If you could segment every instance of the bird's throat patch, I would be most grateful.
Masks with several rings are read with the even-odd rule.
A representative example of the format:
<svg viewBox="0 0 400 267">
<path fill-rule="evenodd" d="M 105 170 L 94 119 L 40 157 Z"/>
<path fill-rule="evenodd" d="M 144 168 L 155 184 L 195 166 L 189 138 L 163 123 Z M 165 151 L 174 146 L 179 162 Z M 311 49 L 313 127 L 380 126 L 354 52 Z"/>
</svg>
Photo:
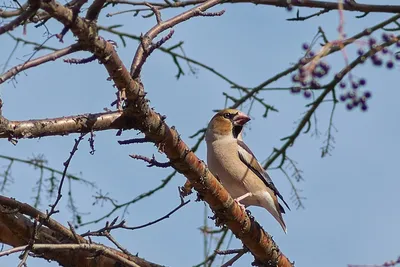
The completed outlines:
<svg viewBox="0 0 400 267">
<path fill-rule="evenodd" d="M 234 126 L 232 129 L 232 133 L 234 138 L 237 138 L 238 136 L 241 132 L 243 128 L 243 126 Z"/>
</svg>

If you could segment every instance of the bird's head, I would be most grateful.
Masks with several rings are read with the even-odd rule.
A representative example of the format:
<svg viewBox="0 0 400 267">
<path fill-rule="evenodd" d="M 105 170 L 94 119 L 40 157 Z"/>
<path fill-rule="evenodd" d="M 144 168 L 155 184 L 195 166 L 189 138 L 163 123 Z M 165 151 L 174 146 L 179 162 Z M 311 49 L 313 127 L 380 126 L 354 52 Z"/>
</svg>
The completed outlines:
<svg viewBox="0 0 400 267">
<path fill-rule="evenodd" d="M 244 126 L 251 118 L 239 110 L 233 109 L 225 109 L 220 111 L 216 114 L 214 116 L 211 120 L 206 131 L 210 134 L 222 136 L 232 136 L 236 139 L 240 134 Z"/>
</svg>

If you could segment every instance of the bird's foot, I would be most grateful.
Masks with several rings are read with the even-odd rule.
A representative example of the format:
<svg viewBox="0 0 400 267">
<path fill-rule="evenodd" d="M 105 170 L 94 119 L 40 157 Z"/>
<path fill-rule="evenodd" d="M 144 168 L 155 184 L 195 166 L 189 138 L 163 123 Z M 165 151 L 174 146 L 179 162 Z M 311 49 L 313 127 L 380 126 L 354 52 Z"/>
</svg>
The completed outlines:
<svg viewBox="0 0 400 267">
<path fill-rule="evenodd" d="M 235 199 L 234 200 L 239 206 L 244 213 L 246 210 L 246 209 L 245 205 L 241 204 L 240 201 L 241 200 Z"/>
</svg>

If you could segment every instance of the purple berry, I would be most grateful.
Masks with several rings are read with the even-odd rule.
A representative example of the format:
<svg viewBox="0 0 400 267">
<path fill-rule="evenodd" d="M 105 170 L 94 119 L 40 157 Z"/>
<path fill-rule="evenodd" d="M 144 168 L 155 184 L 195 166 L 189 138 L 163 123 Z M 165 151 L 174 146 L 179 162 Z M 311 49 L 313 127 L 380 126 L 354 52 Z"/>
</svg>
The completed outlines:
<svg viewBox="0 0 400 267">
<path fill-rule="evenodd" d="M 385 47 L 381 50 L 383 54 L 387 54 L 389 51 L 387 47 Z"/>
<path fill-rule="evenodd" d="M 347 93 L 347 97 L 350 99 L 355 99 L 356 97 L 356 96 L 355 92 L 351 92 L 353 91 Z"/>
<path fill-rule="evenodd" d="M 300 81 L 299 77 L 297 75 L 293 75 L 292 78 L 292 82 L 294 82 L 295 83 Z"/>
<path fill-rule="evenodd" d="M 363 78 L 362 77 L 359 81 L 359 85 L 364 86 L 366 85 L 366 80 Z"/>
<path fill-rule="evenodd" d="M 376 66 L 380 66 L 384 63 L 383 62 L 380 58 L 376 57 L 375 59 L 372 59 L 374 65 Z"/>
<path fill-rule="evenodd" d="M 371 37 L 368 41 L 370 47 L 374 46 L 376 44 L 376 40 L 375 39 Z"/>
<path fill-rule="evenodd" d="M 323 70 L 325 74 L 323 75 L 327 74 L 330 68 L 330 67 L 327 63 L 323 62 L 322 61 L 319 65 L 322 70 Z"/>
<path fill-rule="evenodd" d="M 399 47 L 400 47 L 400 41 L 399 39 L 396 43 L 396 46 Z"/>
<path fill-rule="evenodd" d="M 352 82 L 352 87 L 353 89 L 357 89 L 358 88 L 358 84 L 356 82 Z"/>
<path fill-rule="evenodd" d="M 309 90 L 305 90 L 303 94 L 305 98 L 310 98 L 311 96 L 311 92 Z"/>
<path fill-rule="evenodd" d="M 360 56 L 361 56 L 365 53 L 364 52 L 361 48 L 357 50 L 357 54 Z"/>
<path fill-rule="evenodd" d="M 344 82 L 340 82 L 339 86 L 341 87 L 339 88 L 345 89 L 346 87 L 346 83 Z"/>
<path fill-rule="evenodd" d="M 364 102 L 361 106 L 361 110 L 363 111 L 367 111 L 368 107 Z"/>
<path fill-rule="evenodd" d="M 347 101 L 347 95 L 343 94 L 344 95 L 340 95 L 340 99 L 343 103 L 346 99 Z"/>
<path fill-rule="evenodd" d="M 310 57 L 314 57 L 315 55 L 316 54 L 312 51 L 309 51 L 308 56 Z"/>
<path fill-rule="evenodd" d="M 348 103 L 347 102 L 346 107 L 348 110 L 352 110 L 353 106 L 353 104 L 352 103 Z"/>
<path fill-rule="evenodd" d="M 364 95 L 367 99 L 371 97 L 372 95 L 370 91 L 366 91 L 364 94 Z"/>
<path fill-rule="evenodd" d="M 309 48 L 309 44 L 305 43 L 303 43 L 302 48 L 304 50 L 308 50 Z"/>
<path fill-rule="evenodd" d="M 393 61 L 389 60 L 388 62 L 387 60 L 386 66 L 388 69 L 392 69 L 394 66 L 394 65 Z"/>
<path fill-rule="evenodd" d="M 385 43 L 386 42 L 390 41 L 391 38 L 390 37 L 387 33 L 383 33 L 382 35 L 382 39 Z"/>
<path fill-rule="evenodd" d="M 395 58 L 398 62 L 400 59 L 400 53 L 396 53 Z"/>
</svg>

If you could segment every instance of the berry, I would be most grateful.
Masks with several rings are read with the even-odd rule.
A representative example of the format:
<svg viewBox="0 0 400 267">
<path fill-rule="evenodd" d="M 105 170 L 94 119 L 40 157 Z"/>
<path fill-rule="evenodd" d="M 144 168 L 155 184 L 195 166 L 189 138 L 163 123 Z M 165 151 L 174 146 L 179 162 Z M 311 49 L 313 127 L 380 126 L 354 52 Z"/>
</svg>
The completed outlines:
<svg viewBox="0 0 400 267">
<path fill-rule="evenodd" d="M 385 43 L 386 42 L 390 41 L 391 37 L 386 33 L 383 33 L 382 35 L 382 39 Z"/>
<path fill-rule="evenodd" d="M 346 107 L 348 110 L 352 110 L 353 106 L 353 104 L 352 103 L 348 103 L 347 102 Z"/>
<path fill-rule="evenodd" d="M 311 92 L 309 90 L 305 90 L 303 94 L 305 98 L 310 98 L 311 96 Z"/>
<path fill-rule="evenodd" d="M 399 39 L 396 43 L 396 46 L 399 47 L 400 47 L 400 41 Z"/>
<path fill-rule="evenodd" d="M 389 51 L 387 47 L 385 47 L 381 50 L 383 54 L 387 54 Z"/>
<path fill-rule="evenodd" d="M 389 60 L 388 62 L 387 60 L 386 66 L 388 69 L 392 69 L 394 66 L 394 65 L 393 61 Z"/>
<path fill-rule="evenodd" d="M 357 50 L 357 54 L 360 56 L 361 56 L 365 53 L 364 52 L 361 48 Z"/>
<path fill-rule="evenodd" d="M 319 65 L 321 68 L 323 70 L 327 73 L 329 71 L 330 67 L 327 63 L 323 62 L 320 62 Z"/>
<path fill-rule="evenodd" d="M 356 98 L 356 94 L 355 93 L 351 91 L 352 92 L 348 92 L 347 95 L 347 97 L 350 99 L 355 99 Z"/>
<path fill-rule="evenodd" d="M 340 82 L 339 86 L 341 87 L 339 88 L 345 89 L 346 87 L 346 83 L 344 82 Z"/>
<path fill-rule="evenodd" d="M 370 91 L 366 91 L 364 94 L 364 95 L 367 99 L 371 97 L 372 95 Z"/>
<path fill-rule="evenodd" d="M 364 102 L 361 106 L 361 110 L 363 111 L 367 111 L 368 107 Z"/>
<path fill-rule="evenodd" d="M 359 81 L 359 85 L 361 86 L 365 86 L 366 84 L 366 80 L 363 78 L 362 77 Z"/>
<path fill-rule="evenodd" d="M 347 95 L 343 94 L 344 95 L 340 95 L 340 99 L 343 103 L 346 99 L 347 101 Z"/>
<path fill-rule="evenodd" d="M 398 53 L 395 55 L 395 58 L 398 62 L 400 59 L 400 53 Z"/>
<path fill-rule="evenodd" d="M 372 59 L 374 65 L 376 66 L 380 66 L 384 63 L 383 62 L 380 58 L 376 56 L 377 57 L 374 57 L 375 55 L 374 56 L 370 58 Z"/>
<path fill-rule="evenodd" d="M 310 57 L 314 57 L 315 55 L 316 54 L 312 51 L 309 51 L 308 56 Z"/>
<path fill-rule="evenodd" d="M 371 37 L 368 41 L 370 47 L 374 46 L 376 44 L 376 40 L 375 39 Z"/>
<path fill-rule="evenodd" d="M 304 50 L 308 50 L 309 48 L 309 44 L 305 43 L 303 43 L 302 48 Z"/>
<path fill-rule="evenodd" d="M 356 82 L 352 82 L 352 87 L 353 89 L 357 89 L 358 88 L 358 84 Z"/>
</svg>

